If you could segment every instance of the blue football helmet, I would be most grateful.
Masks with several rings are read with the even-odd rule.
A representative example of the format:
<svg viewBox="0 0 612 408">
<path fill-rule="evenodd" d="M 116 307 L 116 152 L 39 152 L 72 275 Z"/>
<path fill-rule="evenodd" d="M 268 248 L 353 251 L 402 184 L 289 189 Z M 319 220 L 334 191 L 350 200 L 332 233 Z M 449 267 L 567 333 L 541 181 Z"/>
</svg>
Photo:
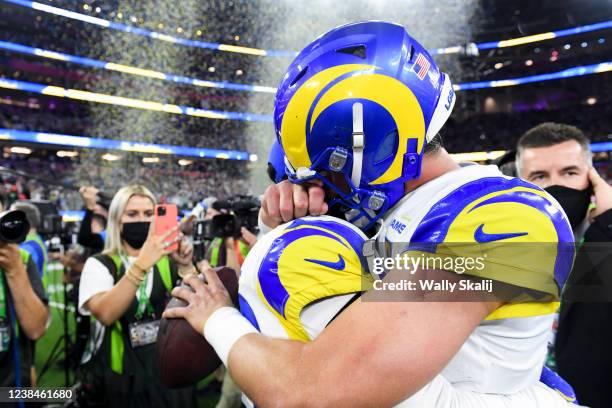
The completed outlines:
<svg viewBox="0 0 612 408">
<path fill-rule="evenodd" d="M 345 25 L 329 31 L 304 48 L 288 68 L 276 94 L 274 116 L 276 135 L 284 150 L 286 169 L 290 182 L 299 183 L 318 178 L 336 194 L 329 203 L 330 207 L 340 203 L 347 219 L 365 230 L 371 226 L 404 195 L 404 181 L 419 177 L 423 150 L 426 143 L 434 137 L 449 117 L 455 102 L 455 96 L 449 77 L 440 71 L 427 51 L 407 33 L 403 26 L 386 22 L 370 21 Z M 340 173 L 344 176 L 344 188 L 331 181 L 331 172 Z"/>
<path fill-rule="evenodd" d="M 287 178 L 285 168 L 285 155 L 281 145 L 277 140 L 275 140 L 270 150 L 268 158 L 267 171 L 269 177 L 274 183 L 278 183 Z"/>
</svg>

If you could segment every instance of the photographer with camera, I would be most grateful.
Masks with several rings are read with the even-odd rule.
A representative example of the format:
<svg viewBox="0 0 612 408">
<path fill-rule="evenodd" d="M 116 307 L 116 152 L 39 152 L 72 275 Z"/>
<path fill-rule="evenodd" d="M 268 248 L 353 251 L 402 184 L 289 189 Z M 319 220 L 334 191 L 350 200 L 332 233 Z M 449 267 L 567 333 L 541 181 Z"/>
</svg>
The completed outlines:
<svg viewBox="0 0 612 408">
<path fill-rule="evenodd" d="M 156 201 L 152 193 L 143 186 L 134 185 L 121 188 L 112 200 L 109 210 L 108 234 L 104 252 L 89 258 L 84 266 L 80 281 L 79 310 L 84 314 L 91 314 L 97 321 L 94 334 L 90 339 L 91 350 L 86 351 L 83 361 L 84 380 L 92 392 L 86 405 L 143 407 L 158 406 L 179 407 L 195 405 L 195 387 L 171 390 L 161 385 L 155 364 L 155 346 L 161 315 L 170 297 L 170 291 L 181 274 L 193 273 L 192 248 L 178 233 L 178 226 L 156 235 L 153 221 Z M 179 249 L 172 251 L 168 248 L 180 242 Z"/>
<path fill-rule="evenodd" d="M 101 252 L 104 248 L 106 237 L 106 221 L 104 208 L 98 203 L 100 191 L 96 188 L 91 186 L 84 186 L 79 189 L 85 208 L 85 213 L 77 237 L 77 242 L 84 247 L 91 248 L 94 254 Z"/>
<path fill-rule="evenodd" d="M 257 240 L 257 218 L 260 205 L 256 197 L 238 195 L 227 200 L 213 202 L 206 212 L 205 219 L 207 223 L 205 228 L 207 239 L 211 239 L 205 258 L 213 267 L 222 266 L 228 266 L 239 272 L 244 259 Z"/>
<path fill-rule="evenodd" d="M 204 257 L 212 267 L 227 266 L 233 269 L 239 277 L 241 266 L 250 249 L 255 245 L 257 239 L 258 225 L 257 227 L 260 203 L 257 197 L 238 195 L 226 200 L 218 200 L 209 198 L 203 201 L 206 211 L 204 219 L 196 222 L 194 228 L 194 251 L 196 255 L 195 260 L 199 262 L 202 257 L 204 242 L 210 242 Z M 221 397 L 215 408 L 237 408 L 241 406 L 241 396 L 242 392 L 235 384 L 228 372 L 222 365 L 216 372 L 216 379 L 221 382 Z M 212 382 L 208 387 L 214 387 Z"/>
<path fill-rule="evenodd" d="M 49 257 L 47 248 L 38 232 L 38 228 L 41 220 L 40 212 L 36 206 L 28 202 L 18 201 L 11 205 L 10 210 L 19 210 L 24 212 L 30 226 L 30 229 L 25 241 L 19 247 L 29 253 L 31 258 L 34 262 L 38 270 L 39 274 L 44 282 L 47 270 L 47 265 Z"/>
<path fill-rule="evenodd" d="M 29 230 L 29 226 L 25 214 L 21 211 L 10 211 L 0 215 L 0 387 L 14 387 L 31 386 L 31 374 L 30 369 L 33 363 L 32 343 L 44 334 L 49 314 L 47 303 L 40 276 L 31 258 L 27 252 L 19 248 L 18 244 L 24 240 Z"/>
</svg>

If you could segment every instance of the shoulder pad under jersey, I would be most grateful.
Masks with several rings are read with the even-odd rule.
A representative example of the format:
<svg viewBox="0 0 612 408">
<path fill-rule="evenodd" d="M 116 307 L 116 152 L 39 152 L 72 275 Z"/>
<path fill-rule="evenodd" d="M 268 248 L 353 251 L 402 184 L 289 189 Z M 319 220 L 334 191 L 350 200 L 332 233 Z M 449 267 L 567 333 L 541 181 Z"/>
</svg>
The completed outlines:
<svg viewBox="0 0 612 408">
<path fill-rule="evenodd" d="M 433 247 L 436 253 L 447 252 L 457 256 L 476 256 L 486 251 L 486 267 L 482 270 L 463 271 L 468 274 L 499 281 L 549 294 L 558 297 L 572 267 L 574 255 L 574 239 L 570 224 L 560 206 L 550 195 L 538 187 L 517 178 L 497 177 L 486 177 L 465 183 L 434 204 L 420 221 L 411 237 L 407 250 L 422 248 L 430 252 Z"/>
<path fill-rule="evenodd" d="M 249 267 L 257 268 L 256 289 L 259 299 L 278 320 L 291 339 L 308 340 L 308 336 L 300 320 L 300 314 L 306 306 L 324 298 L 363 291 L 365 280 L 370 276 L 365 274 L 360 254 L 362 245 L 366 238 L 362 232 L 348 222 L 328 216 L 302 218 L 278 227 L 264 237 L 266 248 L 258 248 L 259 259 Z"/>
</svg>

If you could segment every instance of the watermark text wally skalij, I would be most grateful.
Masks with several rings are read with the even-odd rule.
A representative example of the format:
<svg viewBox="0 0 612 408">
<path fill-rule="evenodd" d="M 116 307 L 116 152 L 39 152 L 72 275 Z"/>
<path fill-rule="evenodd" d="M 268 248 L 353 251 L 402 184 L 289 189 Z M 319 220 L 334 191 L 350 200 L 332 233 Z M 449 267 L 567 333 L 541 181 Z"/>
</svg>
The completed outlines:
<svg viewBox="0 0 612 408">
<path fill-rule="evenodd" d="M 457 291 L 476 292 L 482 292 L 493 293 L 493 280 L 487 279 L 476 281 L 469 279 L 461 279 L 457 281 L 433 279 L 425 279 L 411 280 L 403 279 L 396 282 L 386 282 L 382 280 L 374 280 L 372 289 L 382 291 L 418 291 L 422 292 L 443 291 L 453 293 Z"/>
<path fill-rule="evenodd" d="M 459 275 L 472 272 L 482 272 L 485 268 L 485 261 L 486 255 L 481 257 L 441 256 L 427 256 L 422 253 L 416 256 L 404 254 L 393 257 L 378 257 L 373 259 L 373 271 L 375 275 L 382 276 L 385 272 L 390 270 L 401 271 L 408 274 L 409 279 L 375 279 L 371 288 L 376 291 L 441 292 L 453 293 L 458 292 L 471 292 L 492 293 L 494 284 L 493 279 L 476 279 L 466 276 L 464 280 L 455 275 L 452 279 L 429 279 L 421 274 L 415 275 L 417 271 L 430 270 L 441 270 L 452 271 Z"/>
</svg>

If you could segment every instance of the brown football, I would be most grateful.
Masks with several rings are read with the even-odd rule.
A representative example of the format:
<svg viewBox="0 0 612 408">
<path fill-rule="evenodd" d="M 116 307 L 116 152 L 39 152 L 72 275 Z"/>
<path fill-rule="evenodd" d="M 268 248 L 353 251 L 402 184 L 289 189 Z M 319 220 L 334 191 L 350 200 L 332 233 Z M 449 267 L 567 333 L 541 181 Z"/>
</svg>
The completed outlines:
<svg viewBox="0 0 612 408">
<path fill-rule="evenodd" d="M 169 388 L 180 388 L 195 384 L 213 372 L 221 363 L 214 350 L 206 340 L 203 335 L 194 330 L 190 324 L 184 319 L 161 319 L 156 346 L 158 367 L 162 383 Z M 238 306 L 238 283 L 235 271 L 227 267 L 221 267 L 215 269 L 219 277 L 228 291 L 234 304 Z M 167 308 L 180 307 L 187 304 L 175 297 L 168 303 Z"/>
</svg>

